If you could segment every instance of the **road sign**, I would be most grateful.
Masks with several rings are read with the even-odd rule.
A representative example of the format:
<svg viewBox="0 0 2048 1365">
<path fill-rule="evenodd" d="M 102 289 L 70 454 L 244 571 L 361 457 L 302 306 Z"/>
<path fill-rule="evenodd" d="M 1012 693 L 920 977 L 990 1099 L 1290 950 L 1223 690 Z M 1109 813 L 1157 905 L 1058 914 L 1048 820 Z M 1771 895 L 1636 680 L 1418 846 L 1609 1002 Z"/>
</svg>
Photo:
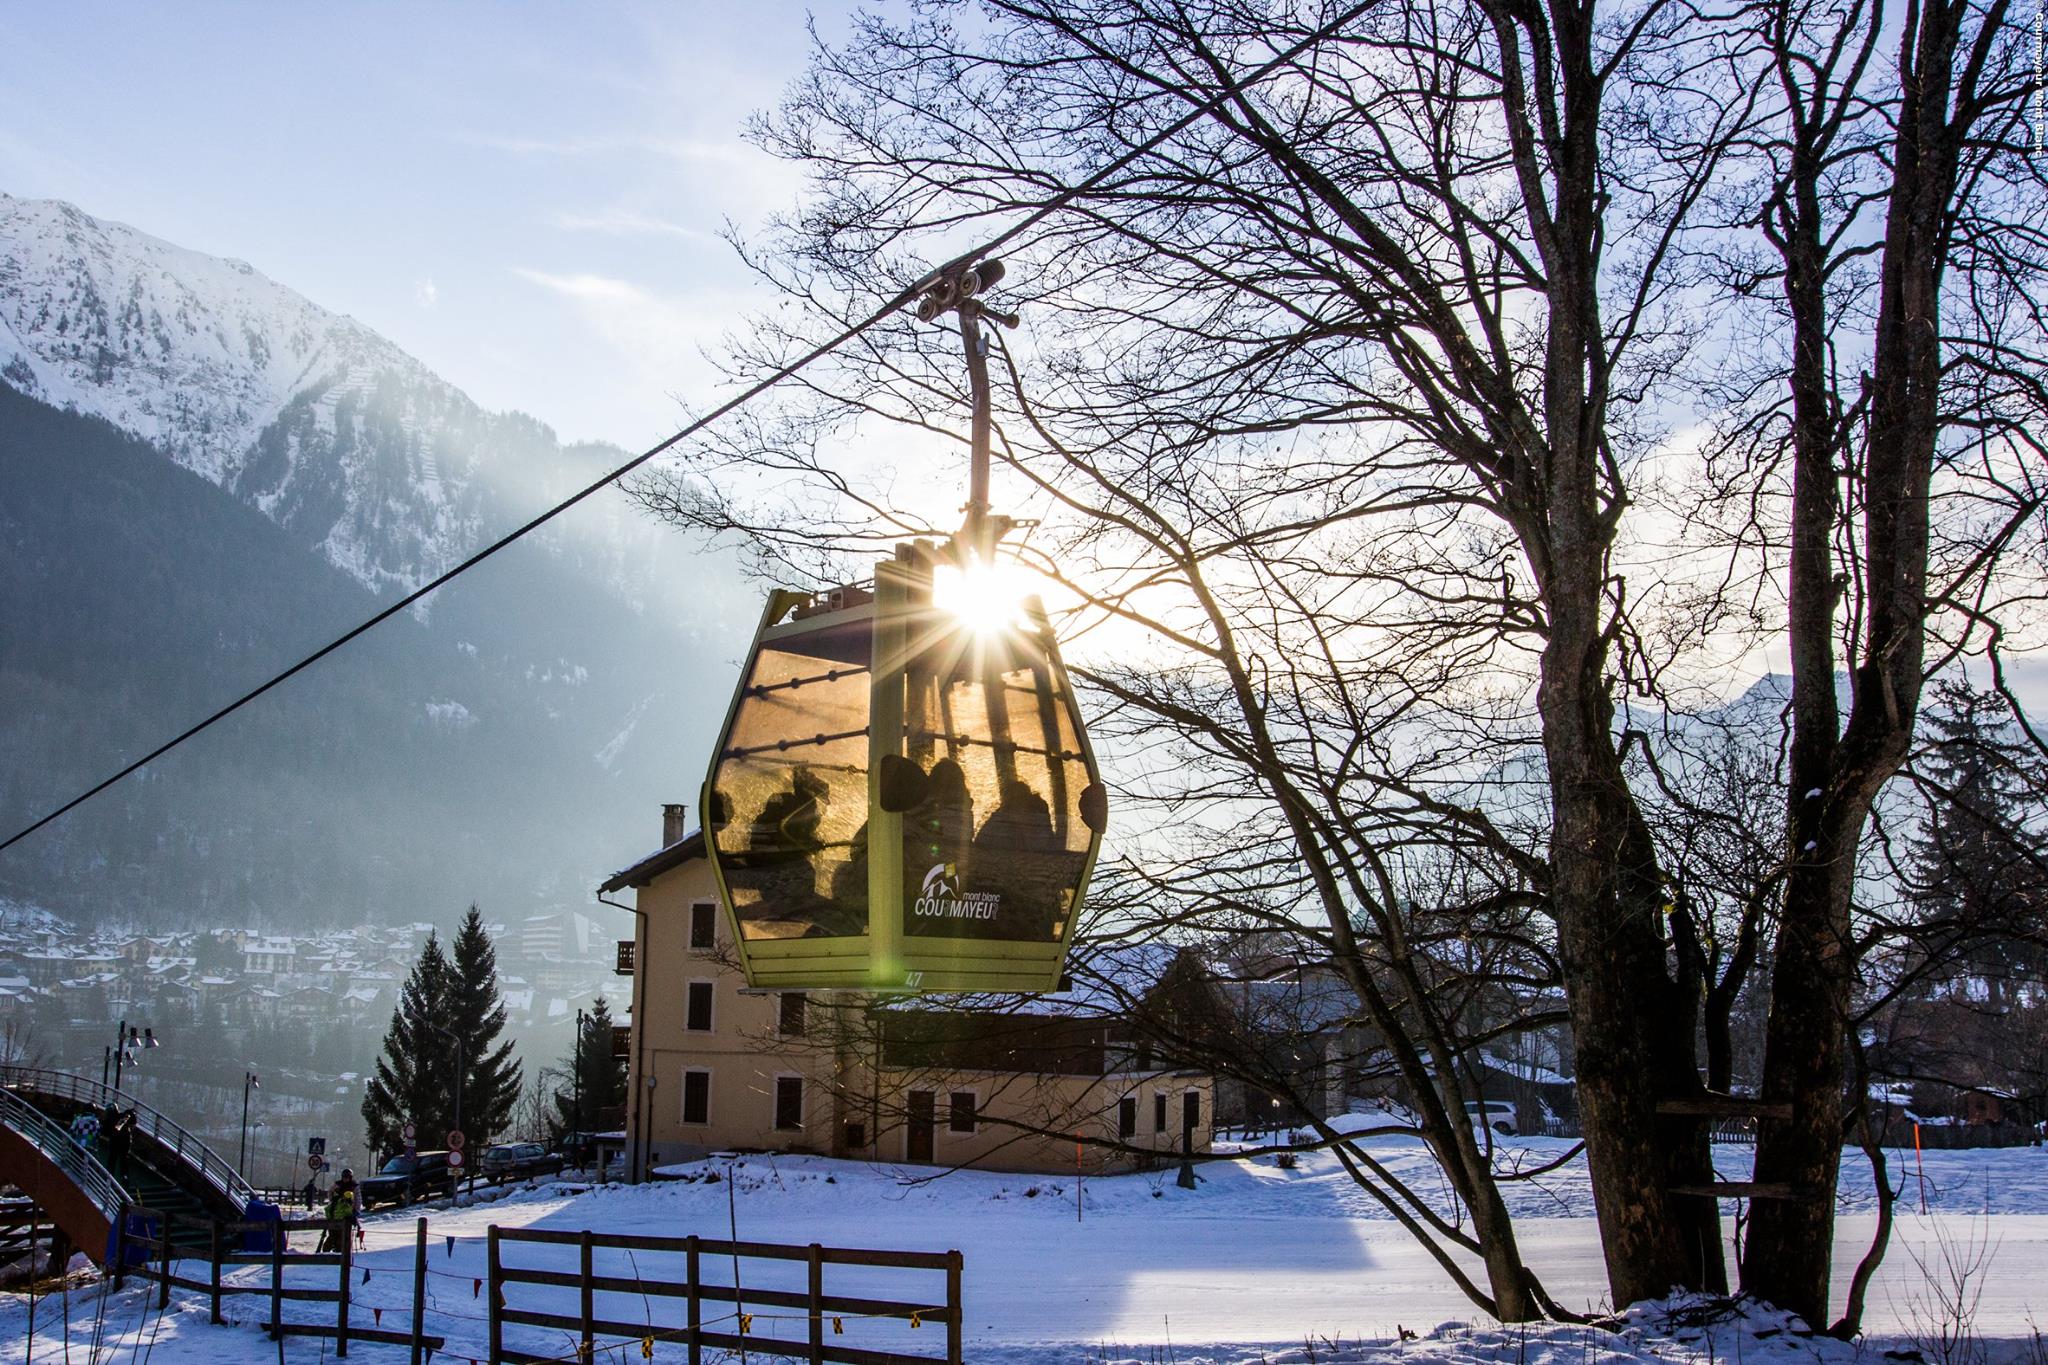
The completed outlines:
<svg viewBox="0 0 2048 1365">
<path fill-rule="evenodd" d="M 448 1160 L 450 1168 L 460 1170 L 464 1163 L 463 1152 L 458 1149 L 452 1149 L 449 1153 Z"/>
<path fill-rule="evenodd" d="M 317 1172 L 324 1168 L 326 1163 L 324 1156 L 318 1153 L 313 1153 L 308 1156 L 308 1166 L 310 1170 Z"/>
<path fill-rule="evenodd" d="M 326 1149 L 326 1139 L 322 1137 L 308 1137 L 308 1154 L 314 1156 L 324 1156 Z"/>
<path fill-rule="evenodd" d="M 450 1129 L 446 1135 L 446 1145 L 449 1150 L 457 1152 L 462 1150 L 466 1141 L 465 1134 L 459 1129 Z"/>
<path fill-rule="evenodd" d="M 408 1143 L 413 1142 L 417 1137 L 416 1127 L 413 1123 L 407 1122 L 402 1129 L 401 1136 Z"/>
</svg>

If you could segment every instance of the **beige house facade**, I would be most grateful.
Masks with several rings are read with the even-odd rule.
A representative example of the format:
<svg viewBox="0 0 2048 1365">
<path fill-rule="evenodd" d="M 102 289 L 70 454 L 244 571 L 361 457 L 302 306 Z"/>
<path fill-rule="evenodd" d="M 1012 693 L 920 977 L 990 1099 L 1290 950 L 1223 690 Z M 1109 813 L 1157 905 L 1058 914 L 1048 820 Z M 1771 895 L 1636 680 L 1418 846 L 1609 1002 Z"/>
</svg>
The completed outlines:
<svg viewBox="0 0 2048 1365">
<path fill-rule="evenodd" d="M 933 997 L 884 997 L 852 992 L 774 992 L 749 989 L 741 973 L 700 833 L 684 829 L 680 807 L 665 808 L 663 848 L 604 882 L 599 899 L 634 912 L 625 1151 L 630 1179 L 643 1179 L 661 1166 L 724 1151 L 791 1151 L 885 1162 L 1037 1172 L 1116 1172 L 1209 1150 L 1216 1088 L 1209 1075 L 1155 1067 L 1117 1013 L 1073 991 L 995 1005 Z"/>
</svg>

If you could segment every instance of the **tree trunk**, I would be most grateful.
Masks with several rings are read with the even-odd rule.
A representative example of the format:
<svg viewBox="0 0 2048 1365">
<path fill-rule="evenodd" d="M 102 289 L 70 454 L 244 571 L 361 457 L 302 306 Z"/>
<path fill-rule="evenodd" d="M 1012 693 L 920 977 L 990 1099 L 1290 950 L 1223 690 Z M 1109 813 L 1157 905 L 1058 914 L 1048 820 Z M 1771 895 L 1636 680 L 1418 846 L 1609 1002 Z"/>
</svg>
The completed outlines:
<svg viewBox="0 0 2048 1365">
<path fill-rule="evenodd" d="M 1756 1178 L 1793 1184 L 1796 1198 L 1760 1202 L 1753 1213 L 1744 1266 L 1744 1287 L 1819 1326 L 1828 1322 L 1835 1193 L 1844 1133 L 1845 1038 L 1856 965 L 1850 915 L 1858 846 L 1876 794 L 1909 753 L 1923 682 L 1932 478 L 1940 426 L 1940 295 L 1962 139 L 1981 112 L 1974 104 L 1975 56 L 1959 89 L 1956 58 L 1968 7 L 1964 0 L 1936 0 L 1903 20 L 1898 49 L 1901 84 L 1861 462 L 1862 522 L 1862 628 L 1848 720 L 1838 730 L 1835 688 L 1837 509 L 1833 500 L 1846 433 L 1835 422 L 1821 370 L 1830 325 L 1821 308 L 1824 215 L 1805 198 L 1817 184 L 1822 145 L 1802 142 L 1788 206 L 1787 289 L 1794 320 L 1794 483 L 1789 626 L 1794 675 L 1787 894 L 1779 928 L 1764 1075 L 1764 1098 L 1793 1105 L 1793 1117 L 1760 1126 Z M 1993 43 L 2004 4 L 1996 3 L 1977 40 Z"/>
<path fill-rule="evenodd" d="M 1612 710 L 1603 682 L 1593 593 L 1581 595 L 1577 611 L 1563 605 L 1563 582 L 1554 583 L 1551 643 L 1545 653 L 1541 700 L 1553 808 L 1552 889 L 1575 1037 L 1578 1096 L 1611 1294 L 1617 1306 L 1687 1288 L 1726 1287 L 1714 1201 L 1672 1196 L 1670 1184 L 1711 1178 L 1705 1125 L 1657 1116 L 1656 1101 L 1699 1091 L 1694 1063 L 1693 1006 L 1669 979 L 1662 917 L 1666 896 L 1647 831 L 1637 815 L 1612 737 Z"/>
</svg>

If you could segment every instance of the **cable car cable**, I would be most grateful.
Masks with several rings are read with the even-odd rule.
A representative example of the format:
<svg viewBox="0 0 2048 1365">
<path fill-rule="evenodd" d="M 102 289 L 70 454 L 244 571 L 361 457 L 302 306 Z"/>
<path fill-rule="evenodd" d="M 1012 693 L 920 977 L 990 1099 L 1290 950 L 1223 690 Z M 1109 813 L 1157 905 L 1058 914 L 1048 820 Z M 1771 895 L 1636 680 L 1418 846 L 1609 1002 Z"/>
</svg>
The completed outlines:
<svg viewBox="0 0 2048 1365">
<path fill-rule="evenodd" d="M 1150 137 L 1072 186 L 1066 187 L 1003 232 L 925 274 L 874 311 L 654 445 L 503 536 L 277 674 L 0 842 L 1 853 L 188 741 L 552 520 L 834 351 L 1039 224 L 1073 200 L 1146 155 L 1364 14 L 1376 0 L 1364 0 L 1240 79 L 1231 82 Z"/>
</svg>

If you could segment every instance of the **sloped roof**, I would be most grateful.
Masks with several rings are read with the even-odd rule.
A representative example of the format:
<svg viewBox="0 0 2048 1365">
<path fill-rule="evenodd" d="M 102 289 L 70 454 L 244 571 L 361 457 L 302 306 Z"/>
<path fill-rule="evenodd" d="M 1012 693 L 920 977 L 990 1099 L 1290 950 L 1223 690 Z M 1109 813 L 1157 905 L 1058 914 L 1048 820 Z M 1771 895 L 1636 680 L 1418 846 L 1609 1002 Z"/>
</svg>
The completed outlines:
<svg viewBox="0 0 2048 1365">
<path fill-rule="evenodd" d="M 700 829 L 690 831 L 680 840 L 651 854 L 629 867 L 618 872 L 599 886 L 599 894 L 612 893 L 623 889 L 644 887 L 658 876 L 688 861 L 705 856 L 705 841 Z"/>
</svg>

